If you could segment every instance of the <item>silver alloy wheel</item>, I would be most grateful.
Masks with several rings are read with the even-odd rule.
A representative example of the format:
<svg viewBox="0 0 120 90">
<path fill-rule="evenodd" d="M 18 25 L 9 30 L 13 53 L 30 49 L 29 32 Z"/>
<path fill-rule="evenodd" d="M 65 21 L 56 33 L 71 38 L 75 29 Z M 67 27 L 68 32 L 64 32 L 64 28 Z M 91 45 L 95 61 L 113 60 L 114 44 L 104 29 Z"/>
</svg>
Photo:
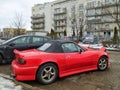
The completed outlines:
<svg viewBox="0 0 120 90">
<path fill-rule="evenodd" d="M 103 57 L 101 58 L 100 59 L 98 64 L 98 68 L 101 70 L 105 70 L 106 69 L 108 65 L 107 60 L 107 59 Z"/>
<path fill-rule="evenodd" d="M 56 75 L 55 76 L 56 73 L 55 68 L 52 66 L 47 66 L 42 70 L 41 75 L 41 77 L 44 82 L 49 82 L 53 81 Z"/>
</svg>

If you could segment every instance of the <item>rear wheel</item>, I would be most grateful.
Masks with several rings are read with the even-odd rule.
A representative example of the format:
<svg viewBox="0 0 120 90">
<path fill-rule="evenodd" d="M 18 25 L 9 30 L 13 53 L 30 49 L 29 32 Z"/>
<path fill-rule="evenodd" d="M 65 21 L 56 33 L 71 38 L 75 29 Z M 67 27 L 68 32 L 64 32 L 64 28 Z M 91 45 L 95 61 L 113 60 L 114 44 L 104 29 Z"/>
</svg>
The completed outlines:
<svg viewBox="0 0 120 90">
<path fill-rule="evenodd" d="M 48 63 L 43 65 L 39 68 L 39 69 L 37 73 L 37 80 L 42 84 L 49 84 L 53 82 L 57 79 L 58 75 L 58 70 L 56 65 L 52 63 Z"/>
<path fill-rule="evenodd" d="M 108 59 L 105 57 L 101 57 L 98 62 L 98 69 L 102 71 L 107 69 L 108 67 Z"/>
</svg>

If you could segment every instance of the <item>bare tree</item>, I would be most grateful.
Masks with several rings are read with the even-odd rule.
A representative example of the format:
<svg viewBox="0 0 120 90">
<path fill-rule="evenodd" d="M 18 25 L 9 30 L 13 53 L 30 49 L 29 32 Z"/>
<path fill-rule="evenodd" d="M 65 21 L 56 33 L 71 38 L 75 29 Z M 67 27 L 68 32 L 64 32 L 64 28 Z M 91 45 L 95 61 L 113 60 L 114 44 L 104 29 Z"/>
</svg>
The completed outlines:
<svg viewBox="0 0 120 90">
<path fill-rule="evenodd" d="M 85 20 L 86 22 L 85 18 L 86 20 L 85 16 L 85 12 L 82 16 L 79 15 L 79 11 L 77 14 L 75 11 L 75 7 L 73 7 L 72 10 L 71 17 L 70 15 L 69 19 L 71 23 L 71 26 L 73 34 L 72 36 L 82 37 L 83 35 L 83 30 L 85 26 Z"/>
<path fill-rule="evenodd" d="M 13 19 L 12 20 L 12 26 L 16 28 L 17 28 L 17 29 L 14 34 L 15 36 L 20 35 L 20 30 L 25 27 L 25 22 L 23 18 L 23 15 L 20 13 L 15 13 L 15 15 Z"/>
</svg>

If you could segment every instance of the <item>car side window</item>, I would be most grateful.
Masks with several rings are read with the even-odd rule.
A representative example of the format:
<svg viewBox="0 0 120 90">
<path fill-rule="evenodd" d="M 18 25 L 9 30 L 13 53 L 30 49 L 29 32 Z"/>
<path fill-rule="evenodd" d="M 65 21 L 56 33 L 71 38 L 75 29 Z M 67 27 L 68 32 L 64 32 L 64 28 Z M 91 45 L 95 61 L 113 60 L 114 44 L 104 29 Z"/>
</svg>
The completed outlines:
<svg viewBox="0 0 120 90">
<path fill-rule="evenodd" d="M 33 43 L 42 43 L 43 41 L 43 37 L 33 37 Z"/>
<path fill-rule="evenodd" d="M 44 42 L 48 42 L 49 39 L 48 38 L 44 38 Z"/>
<path fill-rule="evenodd" d="M 65 53 L 69 53 L 78 52 L 79 50 L 77 46 L 78 45 L 76 45 L 73 43 L 64 43 L 63 45 L 62 43 L 62 48 Z"/>
<path fill-rule="evenodd" d="M 12 42 L 12 43 L 19 44 L 29 43 L 29 38 L 27 37 L 21 37 L 19 38 L 18 38 L 13 41 Z"/>
</svg>

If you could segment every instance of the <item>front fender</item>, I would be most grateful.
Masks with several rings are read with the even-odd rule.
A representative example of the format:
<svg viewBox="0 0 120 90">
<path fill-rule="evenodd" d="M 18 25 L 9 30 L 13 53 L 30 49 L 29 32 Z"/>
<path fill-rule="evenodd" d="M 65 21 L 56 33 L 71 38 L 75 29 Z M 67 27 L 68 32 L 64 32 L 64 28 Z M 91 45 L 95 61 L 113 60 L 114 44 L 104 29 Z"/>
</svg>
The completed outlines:
<svg viewBox="0 0 120 90">
<path fill-rule="evenodd" d="M 110 57 L 110 56 L 107 52 L 101 51 L 100 55 L 99 53 L 99 58 L 103 56 L 106 56 L 108 59 L 109 61 Z"/>
</svg>

